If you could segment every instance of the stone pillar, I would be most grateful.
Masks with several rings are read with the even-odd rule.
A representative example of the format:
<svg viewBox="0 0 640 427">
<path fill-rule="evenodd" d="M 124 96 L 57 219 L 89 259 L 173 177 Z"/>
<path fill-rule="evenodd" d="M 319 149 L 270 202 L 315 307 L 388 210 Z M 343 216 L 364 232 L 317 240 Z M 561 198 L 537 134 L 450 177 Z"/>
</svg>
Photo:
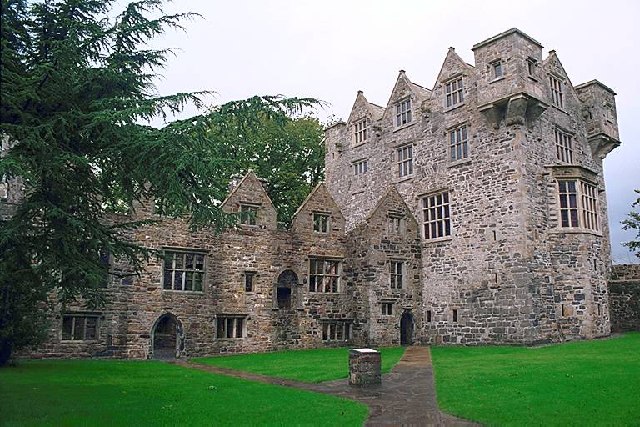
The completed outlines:
<svg viewBox="0 0 640 427">
<path fill-rule="evenodd" d="M 378 351 L 371 349 L 351 349 L 349 355 L 349 385 L 364 386 L 377 385 L 381 384 L 381 355 Z"/>
</svg>

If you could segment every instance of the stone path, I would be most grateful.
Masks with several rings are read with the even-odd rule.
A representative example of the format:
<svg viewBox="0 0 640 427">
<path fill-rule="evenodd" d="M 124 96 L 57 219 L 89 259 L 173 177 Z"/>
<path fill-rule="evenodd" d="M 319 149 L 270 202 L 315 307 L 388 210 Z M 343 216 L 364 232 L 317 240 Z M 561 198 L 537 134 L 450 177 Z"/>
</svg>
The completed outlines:
<svg viewBox="0 0 640 427">
<path fill-rule="evenodd" d="M 307 390 L 334 395 L 359 401 L 369 406 L 370 410 L 369 417 L 366 422 L 366 426 L 401 425 L 428 426 L 473 426 L 477 424 L 442 413 L 437 406 L 430 351 L 428 347 L 411 346 L 407 348 L 402 358 L 389 374 L 382 375 L 382 385 L 364 388 L 350 386 L 347 379 L 314 384 L 305 383 L 255 374 L 179 360 L 174 362 L 183 366 L 209 372 L 233 376 L 249 380 Z"/>
</svg>

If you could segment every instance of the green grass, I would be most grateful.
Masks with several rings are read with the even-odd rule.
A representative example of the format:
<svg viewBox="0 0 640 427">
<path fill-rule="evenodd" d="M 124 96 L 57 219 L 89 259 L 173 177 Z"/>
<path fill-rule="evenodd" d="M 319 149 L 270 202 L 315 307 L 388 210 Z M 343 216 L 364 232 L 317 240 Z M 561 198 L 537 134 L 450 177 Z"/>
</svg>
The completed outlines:
<svg viewBox="0 0 640 427">
<path fill-rule="evenodd" d="M 212 425 L 362 425 L 367 416 L 367 409 L 365 405 L 331 396 L 215 375 L 160 362 L 85 360 L 81 361 L 34 361 L 0 369 L 0 426 L 44 426 L 107 425 L 111 426 Z"/>
<path fill-rule="evenodd" d="M 228 368 L 236 370 L 310 383 L 315 383 L 344 378 L 348 378 L 348 362 L 349 348 L 326 348 L 322 349 L 301 350 L 227 356 L 221 356 L 193 359 L 194 362 Z M 404 352 L 404 348 L 400 347 L 380 348 L 382 360 L 382 372 L 387 373 L 399 361 Z"/>
<path fill-rule="evenodd" d="M 432 352 L 438 400 L 441 410 L 489 425 L 562 425 L 640 425 L 640 333 L 632 333 L 623 336 L 602 340 L 575 342 L 536 348 L 510 347 L 434 347 Z"/>
</svg>

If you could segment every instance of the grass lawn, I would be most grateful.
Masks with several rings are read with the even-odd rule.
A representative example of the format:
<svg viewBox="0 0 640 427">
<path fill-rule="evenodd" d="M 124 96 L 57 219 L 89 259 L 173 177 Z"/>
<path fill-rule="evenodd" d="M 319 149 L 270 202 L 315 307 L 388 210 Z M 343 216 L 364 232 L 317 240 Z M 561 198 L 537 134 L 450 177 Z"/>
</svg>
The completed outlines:
<svg viewBox="0 0 640 427">
<path fill-rule="evenodd" d="M 496 346 L 492 347 L 433 347 L 432 352 L 438 400 L 441 409 L 452 414 L 491 425 L 640 425 L 640 333 L 630 333 L 621 337 L 599 340 L 577 342 L 534 348 Z"/>
<path fill-rule="evenodd" d="M 125 361 L 83 360 L 79 361 L 33 361 L 21 363 L 15 367 L 0 368 L 0 426 L 39 426 L 106 425 L 113 426 L 210 425 L 362 425 L 367 416 L 366 405 L 330 396 L 220 376 L 154 361 Z"/>
<path fill-rule="evenodd" d="M 316 383 L 348 377 L 348 362 L 349 348 L 325 348 L 321 349 L 302 350 L 212 357 L 191 359 L 195 362 L 286 379 L 310 383 Z M 399 361 L 404 352 L 404 348 L 400 347 L 380 348 L 382 360 L 382 372 L 387 373 Z"/>
</svg>

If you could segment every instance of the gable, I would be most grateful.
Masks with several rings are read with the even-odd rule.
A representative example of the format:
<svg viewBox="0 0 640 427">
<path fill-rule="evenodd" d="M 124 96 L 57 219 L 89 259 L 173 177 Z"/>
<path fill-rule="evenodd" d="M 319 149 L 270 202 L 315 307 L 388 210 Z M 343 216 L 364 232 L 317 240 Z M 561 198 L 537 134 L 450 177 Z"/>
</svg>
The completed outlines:
<svg viewBox="0 0 640 427">
<path fill-rule="evenodd" d="M 324 215 L 328 216 L 328 233 L 338 233 L 343 234 L 345 227 L 345 220 L 339 208 L 328 191 L 324 183 L 321 183 L 312 191 L 302 204 L 294 216 L 292 222 L 292 230 L 299 233 L 314 233 L 314 215 Z"/>
<path fill-rule="evenodd" d="M 249 171 L 227 197 L 221 207 L 224 212 L 229 213 L 239 213 L 246 207 L 257 211 L 255 227 L 259 228 L 275 230 L 277 227 L 277 214 L 273 204 L 260 181 L 253 171 Z"/>
<path fill-rule="evenodd" d="M 364 222 L 362 227 L 364 232 L 378 234 L 381 236 L 386 236 L 392 239 L 402 239 L 413 240 L 419 237 L 419 232 L 418 224 L 412 213 L 401 196 L 398 192 L 395 186 L 391 186 L 381 198 Z M 394 228 L 394 218 L 401 221 L 401 231 L 399 234 Z"/>
</svg>

